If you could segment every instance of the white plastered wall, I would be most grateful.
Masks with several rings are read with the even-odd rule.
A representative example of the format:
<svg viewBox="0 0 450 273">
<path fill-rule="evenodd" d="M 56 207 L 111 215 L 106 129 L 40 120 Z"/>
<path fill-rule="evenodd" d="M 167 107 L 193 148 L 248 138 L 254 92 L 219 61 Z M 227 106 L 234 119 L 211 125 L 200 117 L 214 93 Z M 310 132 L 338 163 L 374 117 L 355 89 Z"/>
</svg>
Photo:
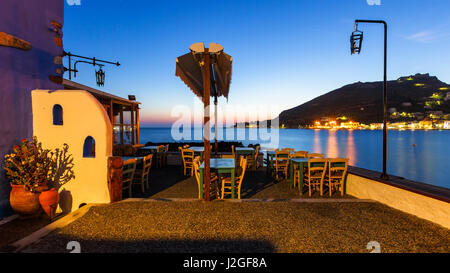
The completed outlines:
<svg viewBox="0 0 450 273">
<path fill-rule="evenodd" d="M 95 97 L 85 90 L 58 90 L 54 91 L 42 90 L 32 90 L 33 133 L 44 146 L 49 149 L 62 148 L 64 143 L 69 144 L 69 153 L 73 155 L 75 179 L 62 186 L 59 191 L 64 191 L 61 197 L 60 204 L 64 211 L 75 210 L 83 203 L 108 203 L 110 200 L 107 182 L 107 166 L 108 158 L 112 153 L 112 125 L 104 108 Z M 84 141 L 89 135 L 95 139 L 95 158 L 83 158 L 83 151 Z M 63 125 L 53 125 L 53 107 L 56 103 L 61 105 L 63 110 Z"/>
<path fill-rule="evenodd" d="M 419 194 L 413 192 L 372 180 L 355 175 L 349 173 L 347 180 L 346 192 L 348 194 L 361 199 L 372 199 L 391 207 L 416 216 L 433 222 L 450 229 L 450 203 Z"/>
</svg>

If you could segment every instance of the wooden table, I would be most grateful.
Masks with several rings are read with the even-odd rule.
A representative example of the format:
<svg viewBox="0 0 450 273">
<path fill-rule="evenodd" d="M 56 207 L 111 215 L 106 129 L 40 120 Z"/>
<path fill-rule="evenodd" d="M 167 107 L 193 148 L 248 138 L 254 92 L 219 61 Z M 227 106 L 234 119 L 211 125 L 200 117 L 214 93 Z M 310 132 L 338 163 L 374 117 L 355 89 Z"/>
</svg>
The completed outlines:
<svg viewBox="0 0 450 273">
<path fill-rule="evenodd" d="M 276 151 L 267 151 L 266 154 L 266 159 L 267 163 L 266 170 L 267 173 L 270 173 L 273 166 L 274 159 L 276 154 Z"/>
<path fill-rule="evenodd" d="M 203 160 L 204 147 L 196 146 L 188 148 L 189 149 L 195 152 L 193 153 L 195 154 L 199 154 L 200 156 L 200 161 L 204 161 Z"/>
<path fill-rule="evenodd" d="M 299 187 L 300 195 L 302 195 L 303 191 L 303 184 L 304 180 L 303 171 L 308 165 L 308 159 L 306 158 L 291 158 L 290 161 L 290 188 L 292 188 L 294 183 L 294 174 L 293 176 L 294 169 L 294 165 L 298 166 L 300 170 L 300 178 Z"/>
<path fill-rule="evenodd" d="M 138 163 L 139 162 L 142 161 L 144 157 L 145 156 L 122 156 L 122 159 L 124 162 L 130 159 L 136 159 Z"/>
<path fill-rule="evenodd" d="M 269 173 L 271 172 L 272 164 L 273 164 L 273 160 L 275 156 L 275 151 L 267 151 L 266 154 L 266 160 L 267 164 L 266 168 L 266 172 Z"/>
<path fill-rule="evenodd" d="M 240 155 L 246 155 L 244 156 L 250 155 L 254 156 L 255 150 L 254 148 L 248 147 L 236 147 L 235 150 L 237 159 L 236 160 L 238 160 Z M 252 170 L 256 170 L 256 164 L 253 164 Z M 239 161 L 235 161 L 237 162 Z"/>
<path fill-rule="evenodd" d="M 158 146 L 147 146 L 139 148 L 139 150 L 151 151 L 153 153 L 157 152 Z"/>
<path fill-rule="evenodd" d="M 216 170 L 218 174 L 222 174 L 229 173 L 231 174 L 232 194 L 232 199 L 236 198 L 235 197 L 235 166 L 234 159 L 220 158 L 211 158 L 210 161 L 210 169 L 214 169 Z M 199 169 L 200 173 L 200 198 L 203 199 L 203 182 L 204 166 L 204 162 L 200 165 Z"/>
</svg>

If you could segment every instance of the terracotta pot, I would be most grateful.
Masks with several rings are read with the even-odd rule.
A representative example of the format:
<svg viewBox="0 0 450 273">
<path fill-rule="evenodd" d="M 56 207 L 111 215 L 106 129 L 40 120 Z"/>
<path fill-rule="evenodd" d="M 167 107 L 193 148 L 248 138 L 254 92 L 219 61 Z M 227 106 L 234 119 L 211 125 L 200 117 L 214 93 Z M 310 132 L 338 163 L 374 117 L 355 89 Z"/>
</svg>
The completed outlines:
<svg viewBox="0 0 450 273">
<path fill-rule="evenodd" d="M 31 216 L 35 215 L 39 213 L 41 209 L 39 199 L 39 193 L 35 193 L 28 191 L 26 191 L 24 185 L 11 185 L 12 189 L 10 196 L 10 204 L 12 208 L 15 212 L 21 216 Z"/>
<path fill-rule="evenodd" d="M 39 197 L 39 201 L 43 209 L 48 216 L 53 217 L 55 214 L 58 205 L 59 199 L 59 195 L 58 191 L 54 188 L 50 189 L 42 192 L 41 193 Z"/>
</svg>

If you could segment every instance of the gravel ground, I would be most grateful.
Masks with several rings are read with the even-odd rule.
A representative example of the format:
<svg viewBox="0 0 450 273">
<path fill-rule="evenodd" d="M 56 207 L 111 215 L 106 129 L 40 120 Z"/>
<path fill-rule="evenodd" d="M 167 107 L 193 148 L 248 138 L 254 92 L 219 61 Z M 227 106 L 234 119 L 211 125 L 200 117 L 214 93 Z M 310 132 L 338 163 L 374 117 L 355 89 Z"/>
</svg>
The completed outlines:
<svg viewBox="0 0 450 273">
<path fill-rule="evenodd" d="M 201 201 L 185 202 L 156 202 L 141 201 L 137 202 L 124 202 L 94 207 L 84 216 L 67 226 L 50 234 L 40 241 L 26 248 L 23 252 L 68 252 L 65 247 L 69 241 L 80 241 L 81 252 L 189 252 L 201 253 L 224 252 L 246 252 L 253 253 L 276 252 L 286 253 L 295 252 L 367 252 L 367 242 L 376 241 L 380 243 L 382 252 L 450 252 L 450 231 L 432 223 L 376 203 L 305 203 L 283 202 L 243 202 L 239 203 L 219 201 L 205 203 Z"/>
</svg>

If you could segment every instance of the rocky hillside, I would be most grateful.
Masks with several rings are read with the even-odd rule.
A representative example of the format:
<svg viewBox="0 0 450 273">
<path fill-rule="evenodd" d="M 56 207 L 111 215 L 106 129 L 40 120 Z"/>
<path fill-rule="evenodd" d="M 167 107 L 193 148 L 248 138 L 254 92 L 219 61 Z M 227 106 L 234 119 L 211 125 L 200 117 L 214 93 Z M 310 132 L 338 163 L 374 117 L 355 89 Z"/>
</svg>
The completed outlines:
<svg viewBox="0 0 450 273">
<path fill-rule="evenodd" d="M 280 127 L 283 123 L 286 127 L 294 128 L 311 124 L 316 120 L 319 120 L 324 117 L 335 118 L 344 116 L 352 120 L 367 124 L 368 123 L 381 122 L 383 119 L 382 101 L 383 97 L 382 86 L 383 82 L 357 82 L 340 88 L 327 93 L 303 104 L 291 109 L 283 111 L 280 115 Z M 388 108 L 391 113 L 403 113 L 405 118 L 414 119 L 423 119 L 431 111 L 441 111 L 444 113 L 450 113 L 450 85 L 441 81 L 437 77 L 427 74 L 417 74 L 413 76 L 402 77 L 395 81 L 388 81 Z"/>
</svg>

